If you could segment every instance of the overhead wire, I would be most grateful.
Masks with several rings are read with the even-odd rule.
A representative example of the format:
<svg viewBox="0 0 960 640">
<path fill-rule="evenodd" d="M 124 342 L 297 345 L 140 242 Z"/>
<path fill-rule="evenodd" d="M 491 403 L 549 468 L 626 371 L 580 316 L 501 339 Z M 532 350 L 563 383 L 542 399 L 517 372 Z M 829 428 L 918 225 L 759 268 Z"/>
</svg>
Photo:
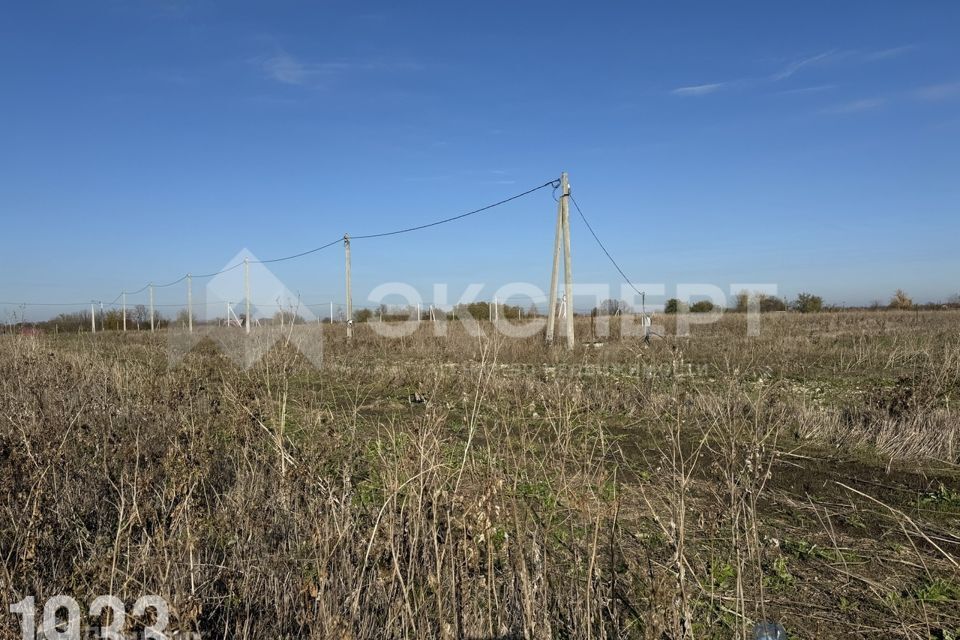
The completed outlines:
<svg viewBox="0 0 960 640">
<path fill-rule="evenodd" d="M 541 185 L 497 202 L 457 215 L 440 220 L 416 226 L 381 233 L 360 235 L 350 237 L 351 240 L 358 239 L 368 239 L 384 237 L 402 234 L 420 230 L 436 226 L 471 216 L 494 208 L 518 199 L 547 187 L 556 185 L 559 180 L 551 180 Z"/>
<path fill-rule="evenodd" d="M 93 302 L 114 306 L 125 295 L 136 295 L 151 288 L 158 289 L 174 286 L 191 277 L 201 279 L 213 277 L 232 271 L 246 264 L 271 264 L 295 259 L 321 251 L 337 244 L 349 237 L 350 240 L 359 240 L 379 238 L 403 234 L 425 229 L 455 221 L 493 209 L 536 192 L 547 187 L 553 187 L 554 191 L 560 186 L 560 179 L 553 179 L 523 192 L 473 210 L 424 224 L 384 232 L 341 237 L 317 247 L 298 253 L 273 259 L 244 261 L 214 272 L 196 275 L 186 274 L 170 282 L 162 284 L 149 283 L 134 291 L 124 291 L 108 304 L 98 300 Z M 31 306 L 74 306 L 85 305 L 90 303 L 16 303 L 0 302 L 0 304 Z"/>
<path fill-rule="evenodd" d="M 639 290 L 633 283 L 616 261 L 599 238 L 590 224 L 573 195 L 570 193 L 570 199 L 573 203 L 578 213 L 596 242 L 609 260 L 625 281 L 638 295 L 645 296 L 645 292 Z"/>
<path fill-rule="evenodd" d="M 321 246 L 296 254 L 288 256 L 266 260 L 250 261 L 251 264 L 268 264 L 286 261 L 302 257 L 322 250 L 330 247 L 343 241 L 343 238 L 337 238 L 337 239 Z"/>
</svg>

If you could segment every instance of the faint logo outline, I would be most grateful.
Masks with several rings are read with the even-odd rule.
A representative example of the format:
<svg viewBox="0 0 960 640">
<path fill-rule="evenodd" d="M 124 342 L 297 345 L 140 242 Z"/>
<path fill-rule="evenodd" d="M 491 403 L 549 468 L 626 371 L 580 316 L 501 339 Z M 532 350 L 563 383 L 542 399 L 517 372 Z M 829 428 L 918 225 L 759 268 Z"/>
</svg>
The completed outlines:
<svg viewBox="0 0 960 640">
<path fill-rule="evenodd" d="M 323 364 L 323 330 L 316 315 L 263 263 L 247 249 L 241 249 L 206 285 L 196 307 L 204 310 L 201 315 L 194 313 L 193 330 L 182 327 L 171 327 L 168 333 L 168 362 L 171 367 L 177 365 L 200 343 L 209 340 L 228 358 L 244 369 L 251 368 L 279 343 L 292 346 L 319 369 Z M 249 289 L 251 298 L 273 301 L 256 304 L 250 299 L 250 317 L 238 314 L 237 309 L 245 310 L 247 305 L 246 294 Z M 224 309 L 225 313 L 222 319 L 213 312 L 216 324 L 210 319 L 211 309 Z M 263 316 L 262 311 L 269 308 L 278 310 L 268 320 Z"/>
</svg>

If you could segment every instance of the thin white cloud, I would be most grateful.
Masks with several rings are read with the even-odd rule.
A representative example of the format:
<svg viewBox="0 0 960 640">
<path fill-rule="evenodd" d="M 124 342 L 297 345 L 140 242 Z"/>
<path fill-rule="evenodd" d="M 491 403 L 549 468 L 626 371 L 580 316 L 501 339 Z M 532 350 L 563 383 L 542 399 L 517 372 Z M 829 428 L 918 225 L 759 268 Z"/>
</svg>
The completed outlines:
<svg viewBox="0 0 960 640">
<path fill-rule="evenodd" d="M 825 84 L 821 85 L 817 85 L 785 90 L 777 92 L 777 95 L 796 95 L 818 93 L 834 89 L 838 85 L 830 84 Z"/>
<path fill-rule="evenodd" d="M 881 107 L 886 103 L 886 99 L 882 98 L 869 98 L 848 102 L 823 109 L 821 113 L 832 115 L 840 115 L 857 113 L 875 109 Z"/>
<path fill-rule="evenodd" d="M 269 78 L 285 84 L 300 85 L 304 84 L 310 75 L 310 72 L 302 62 L 286 53 L 279 53 L 260 61 L 263 70 Z"/>
<path fill-rule="evenodd" d="M 702 96 L 711 94 L 723 89 L 756 87 L 762 85 L 783 82 L 813 67 L 839 64 L 843 62 L 850 64 L 861 64 L 886 60 L 900 56 L 917 48 L 917 45 L 910 44 L 890 48 L 870 51 L 833 49 L 803 58 L 796 59 L 772 74 L 758 77 L 748 77 L 722 82 L 680 87 L 670 91 L 671 94 L 679 96 Z M 814 86 L 782 91 L 781 94 L 799 94 L 823 91 L 836 85 L 823 84 Z"/>
<path fill-rule="evenodd" d="M 780 81 L 791 77 L 803 68 L 823 62 L 836 55 L 836 51 L 828 51 L 812 56 L 798 60 L 788 65 L 778 72 L 771 75 L 770 79 L 774 81 Z"/>
<path fill-rule="evenodd" d="M 960 97 L 960 82 L 949 82 L 925 86 L 915 90 L 912 95 L 915 99 L 926 101 L 937 101 Z"/>
<path fill-rule="evenodd" d="M 273 55 L 254 59 L 254 63 L 259 67 L 266 77 L 279 83 L 299 86 L 316 85 L 339 75 L 351 72 L 405 71 L 417 70 L 420 66 L 409 62 L 385 62 L 377 60 L 353 61 L 335 61 L 313 62 L 305 61 L 284 51 L 280 51 Z"/>
<path fill-rule="evenodd" d="M 911 51 L 916 49 L 916 45 L 911 44 L 891 48 L 873 51 L 864 53 L 862 56 L 864 60 L 869 62 L 885 60 L 898 57 Z"/>
<path fill-rule="evenodd" d="M 713 93 L 721 89 L 729 83 L 724 82 L 720 82 L 718 83 L 714 83 L 680 87 L 671 91 L 672 94 L 680 96 L 701 96 Z"/>
</svg>

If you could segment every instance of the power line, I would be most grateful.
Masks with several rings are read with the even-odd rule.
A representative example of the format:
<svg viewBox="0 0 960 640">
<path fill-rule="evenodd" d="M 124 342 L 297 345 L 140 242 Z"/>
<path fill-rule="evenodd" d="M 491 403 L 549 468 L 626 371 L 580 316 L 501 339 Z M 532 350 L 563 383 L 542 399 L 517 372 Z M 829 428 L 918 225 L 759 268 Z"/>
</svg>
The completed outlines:
<svg viewBox="0 0 960 640">
<path fill-rule="evenodd" d="M 267 264 L 285 261 L 305 256 L 322 250 L 337 244 L 343 240 L 342 237 L 321 246 L 296 254 L 289 256 L 267 260 L 251 261 L 251 264 Z"/>
<path fill-rule="evenodd" d="M 178 279 L 173 281 L 169 283 L 158 285 L 151 285 L 155 288 L 166 288 L 180 283 L 187 279 L 188 275 L 184 275 Z"/>
<path fill-rule="evenodd" d="M 557 188 L 560 180 L 554 179 L 520 193 L 473 210 L 424 224 L 378 233 L 351 236 L 351 240 L 380 238 L 408 233 L 425 229 L 455 221 L 493 209 L 536 192 L 547 187 Z M 114 307 L 124 295 L 134 296 L 151 288 L 158 289 L 167 288 L 178 284 L 191 277 L 201 279 L 214 277 L 234 270 L 242 266 L 244 262 L 238 263 L 215 272 L 197 275 L 186 274 L 170 282 L 162 284 L 149 283 L 134 291 L 124 291 L 110 302 L 103 304 Z M 296 254 L 265 260 L 248 261 L 252 264 L 271 264 L 295 259 L 321 251 L 340 243 L 344 238 L 339 238 L 317 247 Z M 54 307 L 85 306 L 91 302 L 63 303 L 39 303 L 5 302 L 0 301 L 0 305 L 21 306 L 47 306 Z M 157 306 L 177 306 L 175 305 L 153 305 Z"/>
<path fill-rule="evenodd" d="M 9 306 L 15 306 L 19 307 L 21 306 L 28 307 L 49 306 L 53 307 L 82 306 L 86 306 L 95 301 L 60 303 L 34 303 L 22 302 L 0 301 L 0 305 Z"/>
<path fill-rule="evenodd" d="M 236 264 L 226 268 L 219 271 L 206 274 L 195 275 L 191 277 L 200 279 L 212 277 L 231 271 L 243 265 L 243 261 Z"/>
<path fill-rule="evenodd" d="M 123 292 L 121 293 L 126 293 L 129 295 L 136 295 L 148 289 L 148 288 L 152 285 L 148 284 L 135 291 L 131 292 Z"/>
<path fill-rule="evenodd" d="M 571 193 L 570 199 L 574 204 L 581 218 L 597 243 L 624 280 L 638 295 L 645 296 L 645 292 L 640 291 L 632 282 L 612 256 L 601 241 L 595 232 Z"/>
<path fill-rule="evenodd" d="M 351 240 L 362 239 L 371 239 L 402 234 L 424 229 L 454 221 L 486 211 L 526 196 L 549 186 L 554 186 L 558 185 L 558 180 L 551 180 L 541 185 L 491 204 L 457 215 L 421 225 L 380 233 L 351 236 Z M 290 260 L 302 257 L 324 250 L 341 242 L 343 238 L 339 237 L 337 239 L 317 247 L 296 254 L 265 260 L 250 261 L 250 264 L 271 264 Z M 243 261 L 219 271 L 192 276 L 200 279 L 212 277 L 231 271 L 243 265 Z M 152 285 L 156 288 L 164 288 L 178 284 L 188 278 L 189 274 L 172 282 L 160 285 Z M 148 289 L 151 285 L 149 284 L 134 292 L 126 292 L 130 295 L 135 295 Z"/>
<path fill-rule="evenodd" d="M 387 232 L 363 235 L 351 236 L 351 240 L 360 239 L 369 239 L 396 235 L 424 229 L 457 220 L 486 211 L 533 193 L 541 189 L 557 184 L 558 180 L 551 180 L 541 185 L 505 199 L 465 213 L 429 223 Z"/>
</svg>

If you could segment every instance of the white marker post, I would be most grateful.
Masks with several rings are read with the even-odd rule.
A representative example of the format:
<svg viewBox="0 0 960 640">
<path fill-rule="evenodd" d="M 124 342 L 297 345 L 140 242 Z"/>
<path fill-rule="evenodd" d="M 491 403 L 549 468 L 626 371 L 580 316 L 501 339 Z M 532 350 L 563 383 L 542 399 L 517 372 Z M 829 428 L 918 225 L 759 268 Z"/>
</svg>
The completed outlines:
<svg viewBox="0 0 960 640">
<path fill-rule="evenodd" d="M 250 291 L 249 268 L 249 258 L 245 256 L 244 261 L 245 313 L 245 317 L 246 333 L 249 334 L 251 330 L 251 310 Z"/>
<path fill-rule="evenodd" d="M 149 293 L 150 315 L 150 324 L 151 332 L 154 332 L 155 328 L 154 323 L 155 325 L 154 300 L 154 291 L 153 286 L 151 283 L 149 286 Z"/>
<path fill-rule="evenodd" d="M 187 276 L 187 299 L 188 323 L 189 333 L 193 333 L 193 317 L 192 294 L 192 277 L 189 273 Z"/>
</svg>

